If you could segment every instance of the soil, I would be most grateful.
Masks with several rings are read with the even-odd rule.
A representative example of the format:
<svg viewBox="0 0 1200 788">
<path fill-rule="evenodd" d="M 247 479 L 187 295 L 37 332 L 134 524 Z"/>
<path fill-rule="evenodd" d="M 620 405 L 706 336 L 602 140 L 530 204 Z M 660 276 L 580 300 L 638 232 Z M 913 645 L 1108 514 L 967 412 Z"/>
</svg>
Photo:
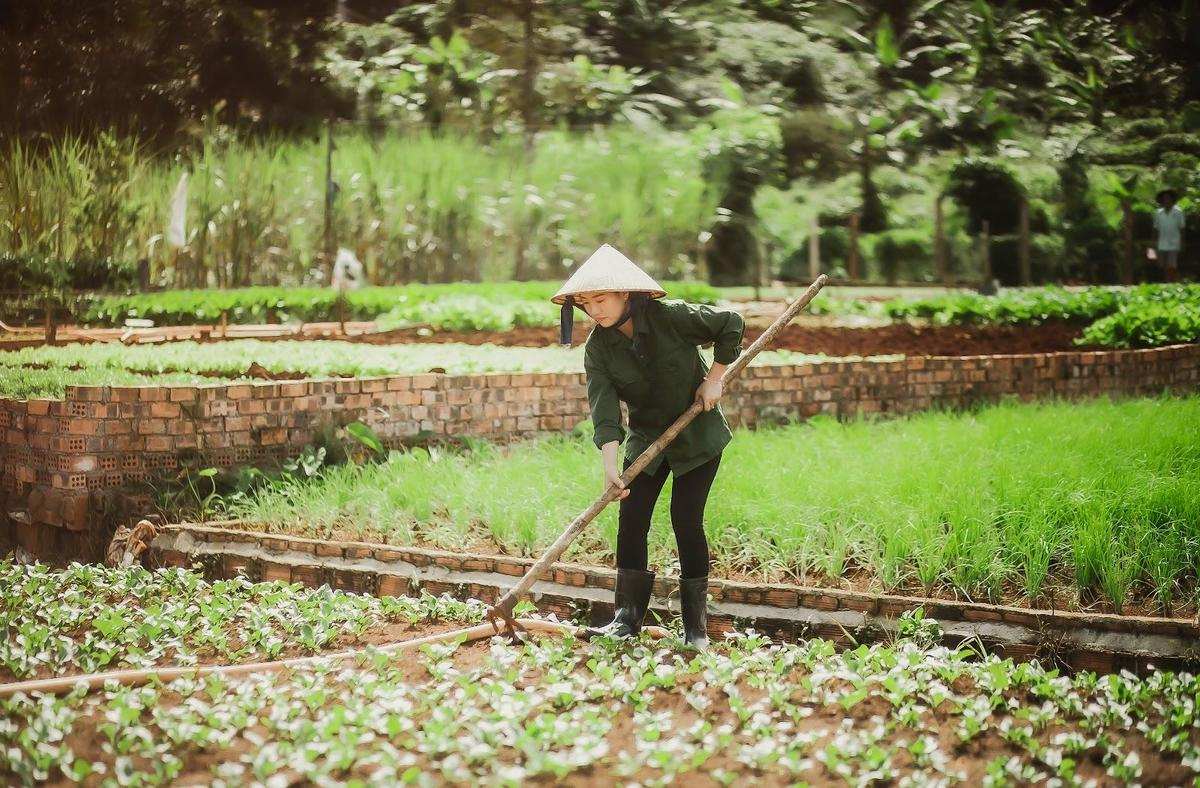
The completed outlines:
<svg viewBox="0 0 1200 788">
<path fill-rule="evenodd" d="M 468 625 L 445 622 L 419 622 L 414 625 L 403 622 L 388 622 L 373 626 L 358 636 L 343 632 L 317 652 L 311 652 L 298 645 L 286 645 L 275 660 L 312 656 L 316 653 L 329 653 L 354 650 L 370 645 L 379 646 L 462 628 Z M 217 654 L 209 648 L 192 650 L 196 657 L 194 666 L 200 667 L 205 666 L 270 661 L 264 654 L 255 653 L 236 660 Z M 0 665 L 0 683 L 11 683 L 56 677 L 66 675 L 44 666 L 33 675 L 18 677 L 6 667 Z M 156 667 L 172 667 L 178 665 L 175 649 L 169 649 L 165 655 L 154 663 Z M 106 672 L 133 669 L 128 665 L 111 665 L 96 672 Z M 235 638 L 230 639 L 231 648 L 239 648 L 240 642 Z M 71 637 L 81 637 L 81 633 Z"/>
<path fill-rule="evenodd" d="M 956 356 L 1055 352 L 1099 348 L 1095 346 L 1078 346 L 1074 342 L 1082 333 L 1082 326 L 1066 323 L 1050 323 L 1038 326 L 926 326 L 904 323 L 858 327 L 814 323 L 789 325 L 775 337 L 769 348 L 837 357 L 900 354 L 918 356 Z M 420 329 L 408 329 L 350 337 L 350 341 L 378 344 L 394 344 L 406 342 L 489 344 L 505 346 L 540 347 L 558 343 L 557 329 L 537 328 L 521 328 L 502 332 L 461 332 L 441 331 L 422 334 Z M 747 345 L 762 334 L 763 326 L 747 326 L 745 341 Z M 587 334 L 576 329 L 576 343 L 582 342 Z"/>
<path fill-rule="evenodd" d="M 682 733 L 703 720 L 714 726 L 729 725 L 735 742 L 714 752 L 701 769 L 681 776 L 687 785 L 717 785 L 707 777 L 720 768 L 736 776 L 738 784 L 790 785 L 800 778 L 813 785 L 842 785 L 814 758 L 809 770 L 794 776 L 782 768 L 762 770 L 741 762 L 737 756 L 742 724 L 728 703 L 729 686 L 711 685 L 701 691 L 711 704 L 702 717 L 685 699 L 683 694 L 705 678 L 700 672 L 681 676 L 675 687 L 654 689 L 646 711 L 671 714 L 671 730 Z M 891 761 L 898 777 L 914 770 L 915 762 L 906 747 L 919 733 L 935 737 L 951 768 L 966 772 L 968 785 L 981 785 L 991 762 L 1015 757 L 1028 763 L 1030 754 L 1004 739 L 996 726 L 1005 718 L 1015 725 L 1024 724 L 1003 705 L 993 712 L 987 729 L 966 743 L 959 742 L 955 729 L 959 716 L 948 701 L 933 709 L 918 705 L 920 718 L 907 725 L 897 725 L 884 735 L 878 746 L 895 753 Z M 796 734 L 815 734 L 809 758 L 833 742 L 848 720 L 855 729 L 880 726 L 894 711 L 882 695 L 874 693 L 846 710 L 840 705 L 819 705 L 797 684 L 789 701 L 812 710 L 811 715 L 795 721 Z M 647 771 L 631 775 L 617 772 L 617 753 L 635 751 L 640 745 L 632 714 L 618 714 L 607 737 L 608 754 L 588 767 L 573 771 L 563 779 L 572 785 L 604 787 L 655 778 L 658 773 Z M 269 730 L 261 724 L 237 730 L 233 737 L 202 748 L 193 744 L 179 745 L 173 752 L 185 761 L 180 781 L 193 785 L 210 781 L 212 767 L 235 760 L 254 749 Z M 1124 751 L 1139 754 L 1144 784 L 1187 784 L 1195 776 L 1175 755 L 1162 752 L 1137 731 L 1111 727 L 1102 734 L 1125 739 Z M 77 758 L 112 763 L 112 754 L 104 751 L 103 716 L 99 711 L 84 712 L 66 739 Z M 451 657 L 458 672 L 488 674 L 487 658 L 491 643 L 486 639 L 462 645 Z M 1120 784 L 1106 774 L 1100 747 L 1077 754 L 1076 778 L 1103 786 Z M 402 665 L 401 680 L 416 687 L 432 683 L 422 658 L 407 660 Z M 736 689 L 747 706 L 754 706 L 765 694 L 748 675 L 741 676 Z M 517 691 L 542 685 L 544 672 L 528 663 L 513 683 Z M 415 766 L 438 777 L 436 757 L 414 749 Z M 1052 725 L 1031 735 L 1045 745 L 1058 733 L 1081 728 Z M 370 757 L 362 758 L 363 766 L 330 775 L 340 779 L 369 776 Z M 954 683 L 955 693 L 968 696 L 976 691 L 973 680 L 961 675 Z M 854 687 L 843 678 L 832 678 L 821 689 L 849 693 Z M 160 712 L 189 699 L 165 692 L 156 708 Z M 349 672 L 330 678 L 331 706 L 335 705 L 340 684 L 353 674 Z M 517 748 L 500 748 L 499 757 L 506 763 L 524 760 Z M 291 675 L 286 671 L 271 678 L 280 688 L 277 697 L 283 698 Z M 1009 693 L 1021 708 L 1036 707 L 1036 700 Z M 547 776 L 528 780 L 535 785 L 563 784 L 561 780 Z M 365 757 L 380 744 L 367 739 L 359 747 Z M 147 710 L 140 722 L 152 731 L 156 730 Z M 576 668 L 585 670 L 586 652 L 580 651 Z M 674 656 L 666 650 L 658 658 L 668 663 Z M 70 785 L 58 775 L 49 784 Z M 89 778 L 84 784 L 98 784 L 98 778 Z M 146 767 L 135 758 L 135 768 Z M 300 715 L 311 714 L 300 706 Z M 426 633 L 413 631 L 413 638 Z"/>
<path fill-rule="evenodd" d="M 1078 346 L 1073 341 L 1083 333 L 1080 324 L 1054 322 L 1036 326 L 939 326 L 903 322 L 891 323 L 863 318 L 811 316 L 803 315 L 777 335 L 770 348 L 836 357 L 885 355 L 948 356 L 1010 354 L 1100 349 L 1095 346 Z M 335 330 L 315 330 L 324 324 L 311 324 L 302 331 L 269 326 L 244 326 L 244 332 L 228 338 L 253 338 L 265 341 L 305 340 L 344 341 L 378 345 L 417 343 L 454 343 L 516 347 L 543 347 L 558 344 L 557 328 L 517 328 L 505 331 L 445 331 L 422 328 L 410 328 L 381 332 L 372 330 L 373 324 L 365 323 L 344 335 Z M 193 327 L 163 328 L 157 341 L 225 341 Z M 773 315 L 764 309 L 750 317 L 746 333 L 747 345 L 759 336 Z M 103 339 L 116 330 L 92 330 L 71 340 L 86 343 Z M 41 344 L 40 339 L 0 341 L 0 350 Z M 590 328 L 579 322 L 575 330 L 575 345 L 583 342 Z M 283 380 L 288 374 L 270 375 Z"/>
</svg>

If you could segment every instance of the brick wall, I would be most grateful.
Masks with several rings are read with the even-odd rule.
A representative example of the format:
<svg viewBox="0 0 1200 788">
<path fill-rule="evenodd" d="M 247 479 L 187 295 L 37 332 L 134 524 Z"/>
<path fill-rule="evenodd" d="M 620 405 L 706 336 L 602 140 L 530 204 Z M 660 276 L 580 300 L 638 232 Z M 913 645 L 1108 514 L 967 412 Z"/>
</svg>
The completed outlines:
<svg viewBox="0 0 1200 788">
<path fill-rule="evenodd" d="M 473 436 L 500 439 L 569 430 L 588 417 L 583 374 L 504 374 L 453 376 L 430 374 L 328 381 L 262 382 L 186 387 L 68 386 L 65 400 L 0 400 L 0 492 L 6 524 L 27 548 L 38 552 L 94 553 L 71 534 L 85 534 L 102 520 L 122 517 L 146 502 L 116 494 L 124 484 L 173 476 L 182 465 L 229 466 L 291 456 L 313 440 L 323 423 L 363 420 L 392 448 L 422 437 Z M 1028 399 L 1196 390 L 1200 381 L 1200 344 L 1147 350 L 909 359 L 891 362 L 836 362 L 791 366 L 750 366 L 727 394 L 723 406 L 732 424 L 741 426 L 818 414 L 905 413 L 937 406 L 955 408 L 1012 396 Z"/>
<path fill-rule="evenodd" d="M 1195 670 L 1200 663 L 1200 622 L 1179 618 L 1159 618 L 1024 608 L 780 584 L 760 584 L 714 579 L 710 584 L 709 636 L 720 640 L 729 630 L 750 628 L 779 640 L 820 637 L 845 645 L 889 639 L 901 614 L 919 607 L 944 626 L 948 646 L 957 647 L 964 638 L 978 638 L 994 653 L 1018 659 L 1035 658 L 1072 669 L 1111 672 L 1126 669 L 1141 673 L 1156 669 Z M 533 559 L 355 542 L 334 542 L 237 530 L 231 522 L 218 527 L 171 525 L 152 544 L 147 556 L 150 566 L 200 567 L 211 580 L 243 574 L 253 581 L 277 580 L 385 596 L 418 595 L 421 591 L 494 602 L 533 566 Z M 541 612 L 598 624 L 610 620 L 615 572 L 609 568 L 556 562 L 531 595 Z M 674 591 L 678 580 L 660 575 L 655 580 L 651 609 L 668 617 L 674 616 L 662 604 Z"/>
</svg>

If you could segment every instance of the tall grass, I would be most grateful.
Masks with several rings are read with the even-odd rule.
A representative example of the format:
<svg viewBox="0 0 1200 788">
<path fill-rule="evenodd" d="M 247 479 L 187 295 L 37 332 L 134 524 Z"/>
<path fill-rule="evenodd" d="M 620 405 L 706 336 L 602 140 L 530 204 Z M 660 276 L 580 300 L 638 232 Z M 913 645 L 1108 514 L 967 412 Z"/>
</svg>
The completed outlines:
<svg viewBox="0 0 1200 788">
<path fill-rule="evenodd" d="M 0 150 L 0 249 L 17 256 L 46 261 L 46 265 L 59 269 L 50 274 L 60 274 L 69 260 L 136 259 L 139 246 L 137 229 L 142 209 L 142 195 L 136 193 L 138 185 L 145 182 L 145 154 L 135 141 L 102 134 L 90 143 L 73 137 L 62 138 L 43 148 L 14 139 Z"/>
<path fill-rule="evenodd" d="M 352 129 L 335 133 L 333 176 L 339 188 L 334 213 L 334 242 L 355 249 L 375 283 L 500 279 L 512 276 L 521 255 L 523 278 L 559 278 L 565 261 L 578 260 L 604 240 L 619 244 L 659 276 L 691 274 L 688 261 L 698 248 L 698 235 L 714 218 L 717 196 L 703 180 L 697 143 L 689 135 L 614 129 L 584 133 L 557 131 L 541 134 L 533 157 L 526 156 L 519 140 L 503 138 L 489 145 L 461 133 L 420 131 L 374 135 Z M 213 132 L 198 148 L 169 159 L 151 156 L 132 141 L 107 138 L 95 143 L 63 138 L 35 152 L 17 141 L 0 150 L 0 211 L 8 251 L 19 256 L 68 258 L 85 250 L 132 266 L 139 257 L 149 257 L 156 282 L 173 288 L 319 282 L 324 275 L 325 140 L 236 139 Z M 184 171 L 190 172 L 187 246 L 181 253 L 161 242 L 174 189 Z"/>
<path fill-rule="evenodd" d="M 717 572 L 834 585 L 865 570 L 878 588 L 952 592 L 975 599 L 1046 598 L 1073 589 L 1080 599 L 1105 598 L 1118 609 L 1133 599 L 1151 598 L 1163 606 L 1195 597 L 1200 556 L 1200 397 L 998 406 L 963 414 L 930 412 L 894 421 L 839 422 L 821 418 L 790 427 L 739 433 L 727 452 L 708 506 L 706 528 Z M 570 519 L 600 491 L 600 462 L 586 435 L 579 438 L 529 441 L 504 450 L 484 446 L 467 453 L 434 457 L 418 451 L 379 465 L 328 468 L 318 483 L 280 486 L 234 508 L 233 514 L 280 529 L 410 542 L 416 539 L 456 549 L 484 539 L 509 552 L 531 556 L 548 545 Z M 616 512 L 609 509 L 570 551 L 574 559 L 610 563 L 615 550 Z M 662 569 L 676 566 L 673 536 L 662 504 L 650 534 L 652 561 Z"/>
</svg>

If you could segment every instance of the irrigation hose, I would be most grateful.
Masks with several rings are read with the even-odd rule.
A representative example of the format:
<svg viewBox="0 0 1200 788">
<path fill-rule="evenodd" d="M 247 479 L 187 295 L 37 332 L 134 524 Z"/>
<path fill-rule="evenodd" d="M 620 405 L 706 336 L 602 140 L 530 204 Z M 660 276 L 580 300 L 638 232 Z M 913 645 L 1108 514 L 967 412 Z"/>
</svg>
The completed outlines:
<svg viewBox="0 0 1200 788">
<path fill-rule="evenodd" d="M 199 677 L 216 674 L 224 677 L 275 671 L 326 661 L 346 659 L 365 654 L 369 649 L 388 654 L 410 651 L 424 645 L 452 641 L 463 637 L 465 643 L 499 634 L 491 623 L 485 623 L 428 636 L 395 642 L 381 646 L 367 646 L 358 649 L 282 660 L 239 664 L 180 667 L 154 667 L 31 680 L 0 685 L 0 700 L 21 693 L 64 694 L 83 684 L 91 691 L 113 681 L 126 686 L 137 686 L 147 683 L 152 676 L 165 683 L 182 677 Z M 575 625 L 525 618 L 517 620 L 525 631 L 562 635 L 576 631 Z M 642 630 L 655 639 L 666 637 L 666 631 L 660 627 L 645 626 Z"/>
</svg>

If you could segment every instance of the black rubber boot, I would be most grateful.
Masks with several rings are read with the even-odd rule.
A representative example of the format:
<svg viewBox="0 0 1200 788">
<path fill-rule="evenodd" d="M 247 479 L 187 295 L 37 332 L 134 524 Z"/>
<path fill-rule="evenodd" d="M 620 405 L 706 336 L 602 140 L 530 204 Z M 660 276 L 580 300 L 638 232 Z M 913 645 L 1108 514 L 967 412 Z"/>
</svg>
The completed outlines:
<svg viewBox="0 0 1200 788">
<path fill-rule="evenodd" d="M 651 571 L 618 568 L 614 602 L 615 614 L 613 621 L 601 627 L 587 627 L 581 630 L 579 637 L 585 640 L 598 636 L 607 636 L 621 639 L 638 636 L 641 630 L 643 619 L 647 611 L 655 574 Z"/>
<path fill-rule="evenodd" d="M 708 576 L 680 580 L 680 592 L 681 614 L 684 631 L 684 642 L 700 651 L 706 650 L 708 646 L 708 638 L 706 632 L 706 616 Z"/>
</svg>

